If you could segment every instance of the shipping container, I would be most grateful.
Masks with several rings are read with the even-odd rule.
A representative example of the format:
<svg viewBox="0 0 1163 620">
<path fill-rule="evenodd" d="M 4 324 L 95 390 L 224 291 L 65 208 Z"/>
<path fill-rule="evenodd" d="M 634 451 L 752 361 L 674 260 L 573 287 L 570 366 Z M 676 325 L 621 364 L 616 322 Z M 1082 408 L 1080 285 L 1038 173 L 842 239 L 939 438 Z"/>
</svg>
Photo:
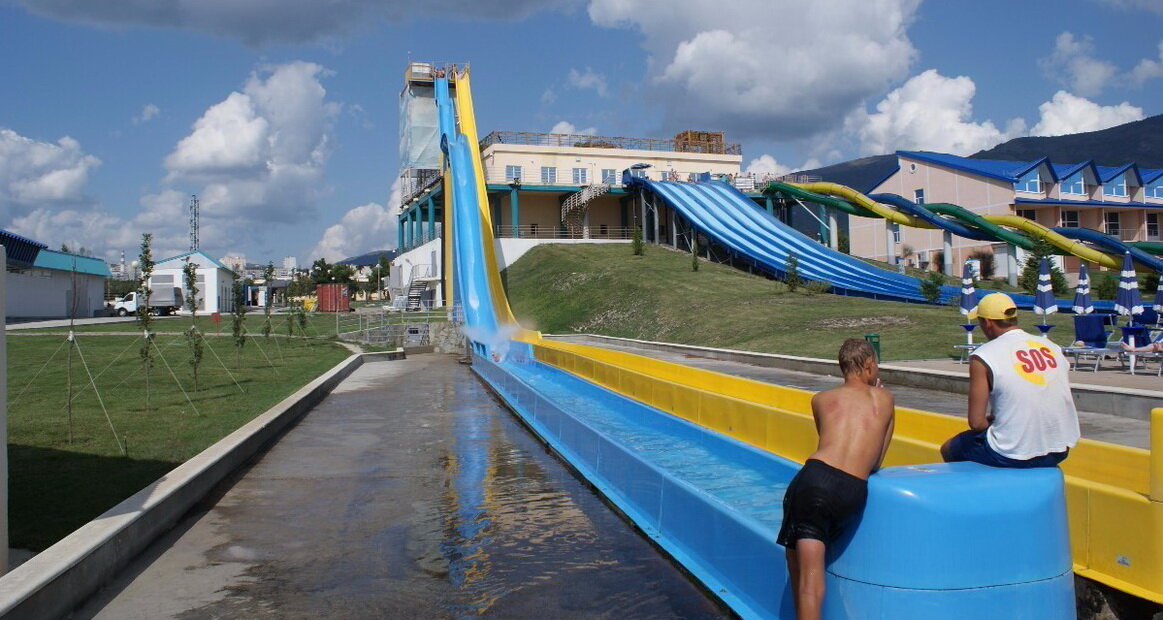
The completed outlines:
<svg viewBox="0 0 1163 620">
<path fill-rule="evenodd" d="M 321 312 L 348 312 L 351 310 L 350 305 L 350 298 L 347 284 L 339 283 L 332 283 L 330 284 L 321 284 L 317 285 L 316 292 L 318 299 L 317 310 Z"/>
</svg>

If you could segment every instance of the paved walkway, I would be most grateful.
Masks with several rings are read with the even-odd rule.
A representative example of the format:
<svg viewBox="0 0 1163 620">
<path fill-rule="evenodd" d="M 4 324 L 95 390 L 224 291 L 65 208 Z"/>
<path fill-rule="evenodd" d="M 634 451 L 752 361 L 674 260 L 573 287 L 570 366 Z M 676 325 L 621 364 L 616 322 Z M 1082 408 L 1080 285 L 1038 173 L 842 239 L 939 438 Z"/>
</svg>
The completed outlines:
<svg viewBox="0 0 1163 620">
<path fill-rule="evenodd" d="M 708 618 L 728 615 L 566 469 L 453 356 L 428 354 L 397 361 L 370 361 L 355 372 L 255 464 L 144 554 L 114 583 L 75 616 L 81 618 L 443 618 L 485 615 L 502 618 Z"/>
</svg>

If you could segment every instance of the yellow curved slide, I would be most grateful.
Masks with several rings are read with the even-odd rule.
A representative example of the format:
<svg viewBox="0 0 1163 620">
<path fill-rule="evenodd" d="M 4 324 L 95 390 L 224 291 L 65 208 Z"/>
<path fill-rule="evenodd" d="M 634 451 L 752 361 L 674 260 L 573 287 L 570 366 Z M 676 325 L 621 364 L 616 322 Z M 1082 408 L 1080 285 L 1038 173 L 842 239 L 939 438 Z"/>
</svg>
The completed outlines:
<svg viewBox="0 0 1163 620">
<path fill-rule="evenodd" d="M 1121 269 L 1122 259 L 1095 249 L 1079 241 L 1070 239 L 1032 220 L 1014 215 L 983 215 L 982 217 L 991 222 L 1000 225 L 1018 229 L 1043 239 L 1055 246 L 1080 258 L 1112 269 Z"/>
<path fill-rule="evenodd" d="M 863 207 L 883 218 L 893 222 L 919 228 L 926 228 L 933 229 L 938 227 L 932 224 L 914 216 L 900 212 L 895 209 L 873 200 L 854 189 L 837 183 L 827 182 L 816 182 L 803 184 L 795 184 L 796 186 L 811 192 L 842 197 Z"/>
</svg>

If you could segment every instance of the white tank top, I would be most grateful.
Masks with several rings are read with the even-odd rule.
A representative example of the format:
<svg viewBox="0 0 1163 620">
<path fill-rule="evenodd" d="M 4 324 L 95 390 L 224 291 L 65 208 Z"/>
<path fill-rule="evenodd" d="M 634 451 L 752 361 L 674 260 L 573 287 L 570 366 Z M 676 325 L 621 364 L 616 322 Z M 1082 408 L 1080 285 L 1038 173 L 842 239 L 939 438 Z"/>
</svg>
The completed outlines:
<svg viewBox="0 0 1163 620">
<path fill-rule="evenodd" d="M 1043 336 L 1036 336 L 1019 329 L 1013 329 L 977 348 L 973 355 L 981 359 L 992 371 L 993 383 L 990 395 L 990 408 L 994 418 L 987 431 L 987 440 L 993 449 L 1006 457 L 1023 460 L 1073 447 L 1080 436 L 1079 424 L 1069 385 L 1068 364 L 1059 346 Z"/>
</svg>

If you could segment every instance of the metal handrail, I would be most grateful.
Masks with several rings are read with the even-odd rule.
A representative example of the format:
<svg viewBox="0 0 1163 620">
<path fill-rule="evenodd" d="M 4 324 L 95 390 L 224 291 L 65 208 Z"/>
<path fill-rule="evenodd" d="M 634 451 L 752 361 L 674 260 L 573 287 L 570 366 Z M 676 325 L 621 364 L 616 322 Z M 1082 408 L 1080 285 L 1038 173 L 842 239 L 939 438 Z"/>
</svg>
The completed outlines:
<svg viewBox="0 0 1163 620">
<path fill-rule="evenodd" d="M 516 227 L 509 225 L 495 225 L 493 234 L 498 238 L 563 239 L 594 239 L 623 240 L 632 238 L 634 229 L 630 227 L 613 227 L 607 226 L 604 230 L 599 226 L 590 226 L 580 227 L 576 230 L 571 230 L 567 227 L 554 226 L 521 225 Z"/>
<path fill-rule="evenodd" d="M 644 138 L 600 136 L 581 134 L 565 134 L 510 131 L 492 131 L 479 142 L 482 150 L 494 144 L 510 144 L 534 146 L 625 149 L 636 150 L 741 155 L 741 147 L 739 143 L 729 143 L 713 141 L 700 142 L 680 141 L 670 138 Z"/>
</svg>

